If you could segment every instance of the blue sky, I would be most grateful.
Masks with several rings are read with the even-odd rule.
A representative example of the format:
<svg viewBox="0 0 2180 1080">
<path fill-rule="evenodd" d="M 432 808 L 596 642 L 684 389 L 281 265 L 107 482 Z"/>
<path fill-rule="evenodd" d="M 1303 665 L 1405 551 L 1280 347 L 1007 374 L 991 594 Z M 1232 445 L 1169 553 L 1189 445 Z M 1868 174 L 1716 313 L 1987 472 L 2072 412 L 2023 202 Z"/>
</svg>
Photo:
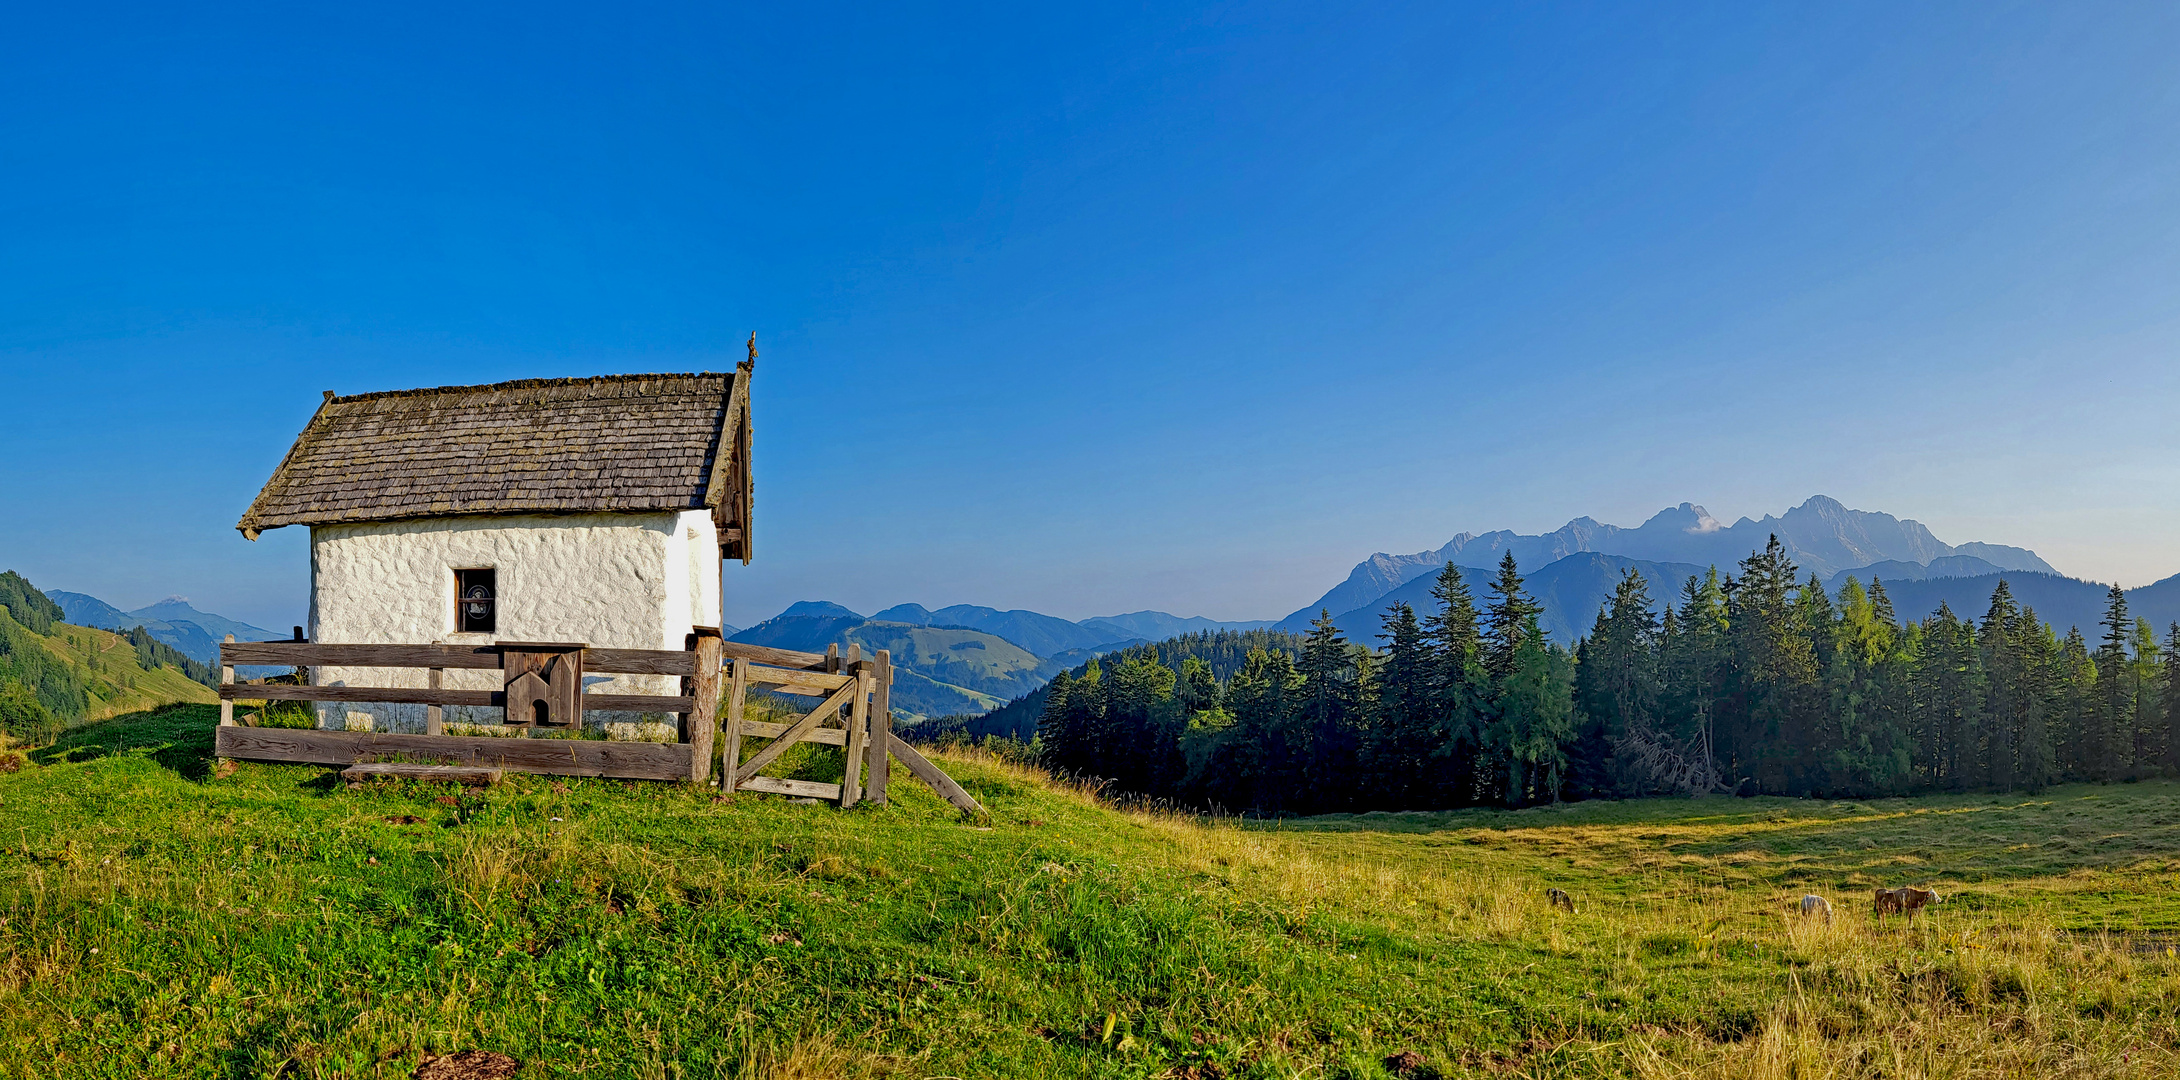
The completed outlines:
<svg viewBox="0 0 2180 1080">
<path fill-rule="evenodd" d="M 13 13 L 0 67 L 0 565 L 129 607 L 180 592 L 204 607 L 278 628 L 303 619 L 307 537 L 292 527 L 247 544 L 231 527 L 317 403 L 319 394 L 607 372 L 722 369 L 757 332 L 758 562 L 727 567 L 728 619 L 748 624 L 797 599 L 1029 607 L 1075 618 L 1149 607 L 1224 618 L 1275 618 L 1313 599 L 1369 551 L 1434 548 L 1460 530 L 1548 530 L 1581 513 L 1627 526 L 1684 499 L 1727 519 L 1781 511 L 1814 493 L 1924 521 L 1942 538 L 2028 545 L 2069 573 L 2137 585 L 2180 571 L 2180 307 L 2180 9 L 2165 5 L 1340 5 L 643 8 L 192 6 L 188 12 L 54 5 Z"/>
</svg>

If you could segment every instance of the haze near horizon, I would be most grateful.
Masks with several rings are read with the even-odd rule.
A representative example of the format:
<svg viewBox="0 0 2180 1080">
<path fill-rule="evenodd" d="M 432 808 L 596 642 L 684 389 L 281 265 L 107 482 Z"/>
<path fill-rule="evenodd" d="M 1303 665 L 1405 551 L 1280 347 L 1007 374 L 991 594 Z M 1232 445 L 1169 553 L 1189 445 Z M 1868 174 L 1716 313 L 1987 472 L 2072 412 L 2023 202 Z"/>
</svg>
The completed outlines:
<svg viewBox="0 0 2180 1080">
<path fill-rule="evenodd" d="M 1461 531 L 1546 533 L 1582 515 L 1627 528 L 1687 500 L 1725 522 L 1782 513 L 1814 494 L 1920 522 L 1941 540 L 2024 546 L 2065 573 L 2136 586 L 2179 572 L 2174 280 L 2180 12 L 2144 4 L 2056 10 L 1865 5 L 1648 10 L 1154 6 L 1122 13 L 685 8 L 609 14 L 578 8 L 32 11 L 0 46 L 0 91 L 26 107 L 0 114 L 0 371 L 8 396 L 0 567 L 130 609 L 179 593 L 204 609 L 272 628 L 303 621 L 308 554 L 300 528 L 245 543 L 232 526 L 328 388 L 344 393 L 537 377 L 730 367 L 756 331 L 756 563 L 727 568 L 728 621 L 747 625 L 801 599 L 1026 608 L 1074 619 L 1147 609 L 1233 620 L 1281 618 L 1373 553 L 1435 550 Z"/>
</svg>

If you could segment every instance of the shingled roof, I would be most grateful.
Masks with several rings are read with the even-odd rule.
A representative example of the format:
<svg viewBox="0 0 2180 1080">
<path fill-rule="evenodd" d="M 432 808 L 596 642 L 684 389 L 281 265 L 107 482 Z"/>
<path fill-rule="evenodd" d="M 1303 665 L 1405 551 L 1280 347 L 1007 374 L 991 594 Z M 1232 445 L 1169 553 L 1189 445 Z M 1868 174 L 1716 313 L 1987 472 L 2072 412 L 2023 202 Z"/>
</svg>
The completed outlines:
<svg viewBox="0 0 2180 1080">
<path fill-rule="evenodd" d="M 251 540 L 264 530 L 295 524 L 320 525 L 466 515 L 714 510 L 724 556 L 748 559 L 749 457 L 748 380 L 753 365 L 744 362 L 735 373 L 601 376 L 335 396 L 330 393 L 237 526 Z"/>
</svg>

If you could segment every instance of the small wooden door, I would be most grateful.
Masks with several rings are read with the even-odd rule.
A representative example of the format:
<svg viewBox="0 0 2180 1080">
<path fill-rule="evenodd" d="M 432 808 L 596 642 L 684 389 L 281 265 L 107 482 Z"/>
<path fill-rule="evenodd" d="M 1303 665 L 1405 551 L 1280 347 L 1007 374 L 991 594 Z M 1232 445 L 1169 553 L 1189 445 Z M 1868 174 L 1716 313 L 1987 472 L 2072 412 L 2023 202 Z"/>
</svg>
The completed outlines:
<svg viewBox="0 0 2180 1080">
<path fill-rule="evenodd" d="M 580 643 L 545 643 L 503 642 L 499 644 L 505 681 L 505 723 L 510 726 L 572 727 L 581 724 L 582 657 L 586 646 Z"/>
</svg>

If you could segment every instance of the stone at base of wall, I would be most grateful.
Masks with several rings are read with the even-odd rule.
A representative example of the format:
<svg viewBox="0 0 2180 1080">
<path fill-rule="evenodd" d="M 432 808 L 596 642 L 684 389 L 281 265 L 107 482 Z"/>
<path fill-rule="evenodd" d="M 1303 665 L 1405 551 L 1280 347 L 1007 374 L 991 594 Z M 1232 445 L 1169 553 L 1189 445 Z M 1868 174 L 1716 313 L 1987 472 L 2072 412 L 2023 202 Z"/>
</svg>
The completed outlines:
<svg viewBox="0 0 2180 1080">
<path fill-rule="evenodd" d="M 487 737 L 601 738 L 610 741 L 678 742 L 681 722 L 677 715 L 604 711 L 586 713 L 580 734 L 567 729 L 512 727 L 500 723 L 501 709 L 452 707 L 445 709 L 444 728 L 445 734 Z M 424 706 L 393 706 L 321 709 L 318 727 L 324 730 L 421 734 L 425 731 Z"/>
</svg>

